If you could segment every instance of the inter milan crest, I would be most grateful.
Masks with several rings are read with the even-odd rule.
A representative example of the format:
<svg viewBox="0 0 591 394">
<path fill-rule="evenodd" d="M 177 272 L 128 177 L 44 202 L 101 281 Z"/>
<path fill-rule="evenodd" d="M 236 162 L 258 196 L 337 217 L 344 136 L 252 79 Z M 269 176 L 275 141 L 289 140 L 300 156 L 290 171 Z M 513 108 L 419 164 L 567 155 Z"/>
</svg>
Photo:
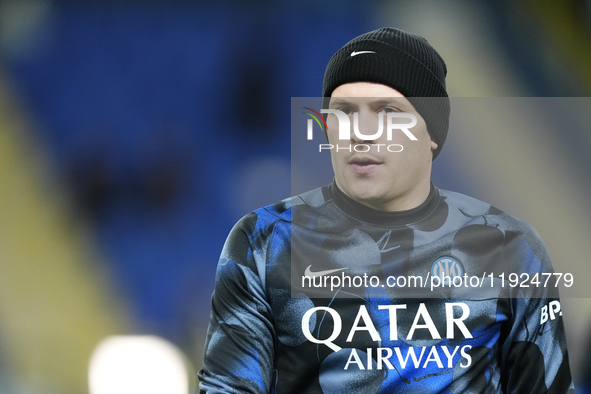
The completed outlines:
<svg viewBox="0 0 591 394">
<path fill-rule="evenodd" d="M 432 265 L 431 270 L 431 276 L 440 278 L 440 282 L 442 286 L 451 286 L 454 282 L 454 278 L 459 277 L 461 278 L 464 275 L 464 269 L 462 265 L 456 258 L 449 256 L 442 256 L 437 259 Z M 457 279 L 460 281 L 461 283 L 461 279 Z"/>
</svg>

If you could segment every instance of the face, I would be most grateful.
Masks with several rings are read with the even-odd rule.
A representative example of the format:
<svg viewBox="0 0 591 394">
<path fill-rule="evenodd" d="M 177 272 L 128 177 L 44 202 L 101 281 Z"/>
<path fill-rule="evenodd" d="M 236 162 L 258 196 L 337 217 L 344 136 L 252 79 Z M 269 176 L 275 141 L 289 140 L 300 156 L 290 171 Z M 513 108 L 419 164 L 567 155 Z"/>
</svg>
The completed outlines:
<svg viewBox="0 0 591 394">
<path fill-rule="evenodd" d="M 424 120 L 411 104 L 400 92 L 386 85 L 366 82 L 355 82 L 339 86 L 332 93 L 329 108 L 345 112 L 350 120 L 349 140 L 339 139 L 339 123 L 335 114 L 329 114 L 327 118 L 329 143 L 335 146 L 330 152 L 337 185 L 347 196 L 371 208 L 386 211 L 399 211 L 413 208 L 423 203 L 429 194 L 432 157 L 432 152 L 437 146 L 430 138 Z M 401 129 L 394 129 L 389 140 L 387 130 L 387 115 L 391 112 L 401 112 L 415 115 L 418 123 L 413 127 L 408 129 L 417 140 L 411 140 Z M 355 111 L 358 115 L 358 131 L 365 136 L 377 134 L 379 124 L 380 112 L 382 112 L 383 131 L 380 137 L 359 138 L 353 131 Z M 393 124 L 409 123 L 411 119 L 393 118 Z"/>
</svg>

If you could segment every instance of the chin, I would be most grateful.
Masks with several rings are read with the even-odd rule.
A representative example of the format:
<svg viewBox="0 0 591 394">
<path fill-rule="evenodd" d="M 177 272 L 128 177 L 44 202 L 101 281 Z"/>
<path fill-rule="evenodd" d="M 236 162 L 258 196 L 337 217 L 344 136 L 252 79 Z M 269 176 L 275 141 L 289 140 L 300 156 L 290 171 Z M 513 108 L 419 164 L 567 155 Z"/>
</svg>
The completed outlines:
<svg viewBox="0 0 591 394">
<path fill-rule="evenodd" d="M 362 185 L 357 185 L 350 188 L 350 197 L 357 201 L 370 203 L 374 201 L 380 200 L 383 193 L 382 193 L 374 187 L 365 187 Z"/>
</svg>

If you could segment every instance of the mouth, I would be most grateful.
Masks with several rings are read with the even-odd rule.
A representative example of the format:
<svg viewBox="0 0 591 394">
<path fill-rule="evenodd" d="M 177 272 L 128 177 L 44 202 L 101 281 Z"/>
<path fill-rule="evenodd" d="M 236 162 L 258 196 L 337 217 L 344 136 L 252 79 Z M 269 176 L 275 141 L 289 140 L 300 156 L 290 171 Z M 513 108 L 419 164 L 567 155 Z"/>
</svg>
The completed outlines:
<svg viewBox="0 0 591 394">
<path fill-rule="evenodd" d="M 368 174 L 374 171 L 378 166 L 382 164 L 382 162 L 373 158 L 367 157 L 355 157 L 350 159 L 348 163 L 351 169 L 356 173 L 362 175 Z"/>
<path fill-rule="evenodd" d="M 368 157 L 355 157 L 349 160 L 350 165 L 366 166 L 373 165 L 378 165 L 383 163 L 375 159 Z"/>
</svg>

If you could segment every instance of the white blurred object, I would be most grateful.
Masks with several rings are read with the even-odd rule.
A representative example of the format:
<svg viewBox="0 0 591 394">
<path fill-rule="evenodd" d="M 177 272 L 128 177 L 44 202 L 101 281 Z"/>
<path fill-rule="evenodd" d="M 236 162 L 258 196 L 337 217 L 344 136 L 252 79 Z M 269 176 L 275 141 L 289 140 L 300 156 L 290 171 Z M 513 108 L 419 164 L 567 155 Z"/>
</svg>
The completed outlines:
<svg viewBox="0 0 591 394">
<path fill-rule="evenodd" d="M 190 379 L 186 362 L 182 353 L 173 345 L 164 339 L 154 336 L 111 336 L 103 340 L 94 350 L 89 367 L 89 384 L 90 394 L 189 394 Z"/>
</svg>

